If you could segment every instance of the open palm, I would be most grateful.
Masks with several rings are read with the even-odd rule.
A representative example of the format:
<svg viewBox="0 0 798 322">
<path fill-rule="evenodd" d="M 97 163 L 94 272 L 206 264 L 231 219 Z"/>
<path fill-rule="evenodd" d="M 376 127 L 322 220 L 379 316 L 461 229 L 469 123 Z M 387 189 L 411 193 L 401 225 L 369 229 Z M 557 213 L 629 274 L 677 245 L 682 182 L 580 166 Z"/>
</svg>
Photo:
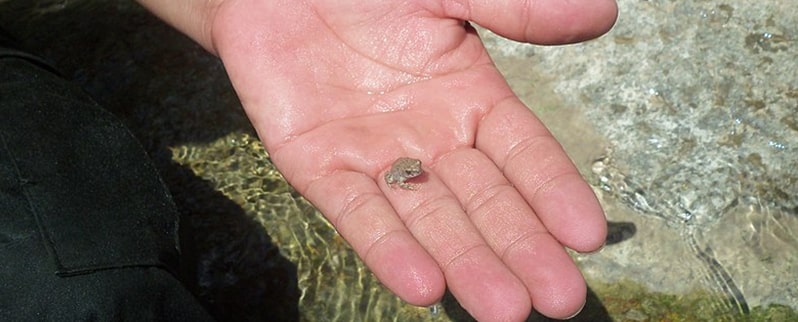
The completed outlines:
<svg viewBox="0 0 798 322">
<path fill-rule="evenodd" d="M 543 43 L 571 42 L 591 38 L 609 29 L 615 17 L 614 2 L 592 1 L 589 8 L 565 7 L 562 1 L 498 1 L 486 4 L 461 1 L 284 1 L 226 0 L 213 20 L 213 46 L 221 57 L 249 117 L 279 170 L 298 191 L 318 207 L 384 284 L 409 303 L 426 306 L 439 300 L 447 286 L 470 313 L 479 320 L 519 320 L 527 316 L 532 305 L 543 314 L 562 318 L 576 313 L 585 301 L 585 283 L 563 247 L 592 252 L 603 244 L 606 230 L 603 214 L 592 192 L 551 134 L 511 91 L 491 61 L 475 31 L 465 21 L 474 21 L 514 39 Z M 412 180 L 417 190 L 391 188 L 382 177 L 399 156 L 421 159 L 426 174 Z"/>
</svg>

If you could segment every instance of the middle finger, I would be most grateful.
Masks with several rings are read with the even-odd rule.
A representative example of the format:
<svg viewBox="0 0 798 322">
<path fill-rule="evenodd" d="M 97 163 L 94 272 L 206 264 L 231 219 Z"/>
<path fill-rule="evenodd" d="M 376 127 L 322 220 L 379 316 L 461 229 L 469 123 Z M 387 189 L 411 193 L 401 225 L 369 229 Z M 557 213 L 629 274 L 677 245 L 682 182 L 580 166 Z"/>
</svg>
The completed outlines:
<svg viewBox="0 0 798 322">
<path fill-rule="evenodd" d="M 532 299 L 532 304 L 538 311 L 551 316 L 569 315 L 580 308 L 583 303 L 586 290 L 583 278 L 564 248 L 546 229 L 533 210 L 514 187 L 501 173 L 494 163 L 479 151 L 472 149 L 459 149 L 448 154 L 436 162 L 435 170 L 449 187 L 463 206 L 470 220 L 492 249 L 500 258 L 526 286 Z M 559 312 L 552 312 L 552 308 L 557 308 Z"/>
<path fill-rule="evenodd" d="M 487 243 L 468 217 L 456 197 L 434 172 L 428 170 L 423 176 L 411 180 L 416 186 L 416 190 L 408 190 L 390 186 L 381 179 L 380 186 L 407 228 L 438 263 L 445 276 L 449 289 L 463 306 L 478 320 L 520 320 L 526 318 L 531 308 L 528 294 L 524 286 L 506 266 Z M 502 316 L 495 316 L 496 312 L 501 312 Z"/>
</svg>

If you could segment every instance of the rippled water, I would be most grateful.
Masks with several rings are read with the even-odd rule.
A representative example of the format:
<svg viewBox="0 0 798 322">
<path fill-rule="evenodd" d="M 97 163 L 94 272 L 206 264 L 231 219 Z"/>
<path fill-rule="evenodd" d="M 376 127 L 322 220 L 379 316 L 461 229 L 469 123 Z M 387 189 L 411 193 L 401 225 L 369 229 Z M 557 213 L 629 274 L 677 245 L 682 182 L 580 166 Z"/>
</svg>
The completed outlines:
<svg viewBox="0 0 798 322">
<path fill-rule="evenodd" d="M 795 121 L 798 104 L 798 48 L 789 36 L 795 34 L 796 16 L 787 13 L 798 9 L 795 2 L 768 1 L 733 5 L 718 1 L 690 2 L 620 1 L 621 17 L 614 30 L 602 39 L 582 45 L 548 48 L 514 45 L 489 35 L 488 41 L 500 55 L 527 57 L 540 73 L 553 79 L 551 85 L 567 105 L 575 107 L 605 141 L 605 152 L 596 154 L 587 177 L 591 179 L 602 198 L 611 220 L 634 221 L 636 236 L 618 245 L 611 245 L 595 258 L 582 258 L 583 262 L 613 269 L 585 269 L 613 280 L 624 278 L 636 280 L 657 291 L 680 294 L 700 287 L 717 294 L 712 305 L 716 314 L 750 313 L 752 306 L 785 305 L 795 308 L 798 302 L 794 272 L 798 271 L 798 166 L 798 128 Z M 563 129 L 560 137 L 568 140 L 568 129 Z"/>
<path fill-rule="evenodd" d="M 492 54 L 515 90 L 552 129 L 602 200 L 611 223 L 608 244 L 600 254 L 574 255 L 590 283 L 589 304 L 581 320 L 700 320 L 713 318 L 763 320 L 785 320 L 796 317 L 798 256 L 798 166 L 798 120 L 798 84 L 795 36 L 797 3 L 771 0 L 752 3 L 632 1 L 620 0 L 621 17 L 615 29 L 604 38 L 582 45 L 559 47 L 520 46 L 483 32 Z M 398 320 L 468 320 L 450 296 L 433 309 L 408 306 L 383 289 L 321 215 L 282 180 L 253 134 L 218 61 L 128 1 L 44 1 L 0 0 L 0 20 L 7 31 L 24 39 L 27 47 L 46 57 L 126 122 L 153 156 L 184 215 L 184 225 L 191 228 L 189 286 L 216 315 L 230 319 L 298 318 L 305 321 Z"/>
</svg>

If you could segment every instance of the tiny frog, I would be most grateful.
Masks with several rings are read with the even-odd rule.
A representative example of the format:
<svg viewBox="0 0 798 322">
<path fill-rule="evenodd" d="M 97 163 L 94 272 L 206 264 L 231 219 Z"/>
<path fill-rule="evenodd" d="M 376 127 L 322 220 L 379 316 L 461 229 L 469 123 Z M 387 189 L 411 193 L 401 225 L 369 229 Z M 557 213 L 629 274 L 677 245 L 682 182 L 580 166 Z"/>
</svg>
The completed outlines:
<svg viewBox="0 0 798 322">
<path fill-rule="evenodd" d="M 392 165 L 391 169 L 386 173 L 384 177 L 387 184 L 392 187 L 394 184 L 398 184 L 402 188 L 408 190 L 416 190 L 415 186 L 406 182 L 409 179 L 417 177 L 423 173 L 420 160 L 406 157 L 400 157 Z"/>
</svg>

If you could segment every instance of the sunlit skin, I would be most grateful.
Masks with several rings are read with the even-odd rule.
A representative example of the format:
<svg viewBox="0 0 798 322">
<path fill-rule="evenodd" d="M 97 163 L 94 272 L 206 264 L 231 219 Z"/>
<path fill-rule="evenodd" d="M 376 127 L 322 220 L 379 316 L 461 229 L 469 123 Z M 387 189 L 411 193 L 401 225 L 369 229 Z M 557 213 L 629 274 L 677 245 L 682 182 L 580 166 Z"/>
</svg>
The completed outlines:
<svg viewBox="0 0 798 322">
<path fill-rule="evenodd" d="M 565 247 L 586 253 L 602 247 L 606 233 L 606 219 L 593 193 L 552 135 L 510 89 L 487 54 L 476 31 L 464 21 L 471 21 L 513 40 L 543 44 L 571 43 L 597 37 L 611 28 L 618 12 L 613 0 L 450 1 L 376 1 L 140 0 L 143 4 L 221 58 L 245 110 L 277 167 L 294 187 L 317 206 L 386 287 L 412 305 L 430 305 L 439 300 L 447 287 L 472 316 L 482 321 L 516 321 L 525 319 L 533 308 L 550 317 L 565 318 L 578 312 L 585 302 L 586 286 L 581 274 L 565 251 Z M 383 178 L 397 158 L 410 155 L 424 163 L 424 178 L 413 190 L 393 189 Z"/>
</svg>

